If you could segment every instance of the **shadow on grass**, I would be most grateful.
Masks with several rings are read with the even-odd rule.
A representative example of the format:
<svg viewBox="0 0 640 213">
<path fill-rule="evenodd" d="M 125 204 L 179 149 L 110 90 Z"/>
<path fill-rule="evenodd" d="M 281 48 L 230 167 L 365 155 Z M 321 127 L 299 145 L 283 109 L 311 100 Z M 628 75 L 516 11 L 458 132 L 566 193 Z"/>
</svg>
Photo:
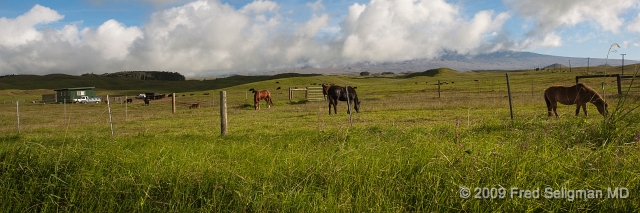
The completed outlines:
<svg viewBox="0 0 640 213">
<path fill-rule="evenodd" d="M 297 101 L 292 101 L 288 103 L 291 105 L 305 104 L 309 102 L 308 100 L 301 100 Z"/>
<path fill-rule="evenodd" d="M 20 135 L 18 134 L 11 134 L 7 135 L 4 135 L 0 136 L 0 141 L 1 143 L 10 142 L 16 142 L 20 140 Z"/>
</svg>

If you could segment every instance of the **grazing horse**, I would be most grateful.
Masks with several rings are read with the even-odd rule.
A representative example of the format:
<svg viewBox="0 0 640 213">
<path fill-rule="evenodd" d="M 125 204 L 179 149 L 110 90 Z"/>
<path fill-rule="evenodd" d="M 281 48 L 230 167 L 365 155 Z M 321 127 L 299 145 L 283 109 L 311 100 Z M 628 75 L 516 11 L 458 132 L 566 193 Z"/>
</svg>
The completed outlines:
<svg viewBox="0 0 640 213">
<path fill-rule="evenodd" d="M 570 105 L 577 104 L 576 111 L 576 116 L 579 114 L 581 106 L 584 112 L 586 118 L 588 116 L 586 108 L 586 103 L 589 102 L 595 105 L 600 114 L 604 116 L 608 115 L 608 105 L 596 91 L 584 84 L 580 83 L 570 87 L 564 86 L 553 86 L 546 89 L 544 93 L 545 99 L 546 104 L 548 109 L 548 116 L 552 116 L 552 110 L 556 117 L 559 117 L 556 111 L 557 107 L 557 102 L 561 103 L 565 105 Z"/>
<path fill-rule="evenodd" d="M 198 103 L 194 103 L 193 105 L 192 103 L 190 107 L 189 105 L 189 109 L 195 109 L 200 108 L 200 104 Z"/>
<path fill-rule="evenodd" d="M 264 99 L 265 100 L 268 107 L 269 109 L 272 104 L 273 106 L 271 95 L 269 90 L 252 90 L 252 91 L 254 94 L 254 107 L 257 111 L 260 107 L 260 103 L 259 105 L 260 100 Z"/>
<path fill-rule="evenodd" d="M 331 86 L 326 89 L 327 93 L 327 97 L 329 100 L 329 114 L 331 114 L 331 106 L 333 106 L 334 110 L 334 114 L 337 114 L 336 105 L 337 107 L 338 101 L 347 101 L 347 89 L 348 91 L 348 97 L 349 103 L 353 105 L 355 110 L 359 113 L 359 110 L 360 102 L 356 93 L 355 89 L 349 86 L 345 89 L 344 87 L 336 86 Z M 347 113 L 351 113 L 350 109 L 349 107 Z"/>
</svg>

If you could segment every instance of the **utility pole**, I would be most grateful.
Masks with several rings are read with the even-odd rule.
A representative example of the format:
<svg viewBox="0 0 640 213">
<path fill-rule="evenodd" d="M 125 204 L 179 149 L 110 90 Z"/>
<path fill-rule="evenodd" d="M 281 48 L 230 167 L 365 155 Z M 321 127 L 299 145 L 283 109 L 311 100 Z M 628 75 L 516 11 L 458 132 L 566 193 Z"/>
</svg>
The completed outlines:
<svg viewBox="0 0 640 213">
<path fill-rule="evenodd" d="M 622 57 L 622 76 L 624 76 L 624 56 L 627 54 L 620 54 Z"/>
<path fill-rule="evenodd" d="M 571 60 L 567 60 L 569 61 L 570 73 L 572 69 L 571 68 Z"/>
<path fill-rule="evenodd" d="M 587 69 L 587 73 L 589 73 L 589 65 L 590 57 L 588 57 L 588 61 L 587 66 L 588 64 Z"/>
</svg>

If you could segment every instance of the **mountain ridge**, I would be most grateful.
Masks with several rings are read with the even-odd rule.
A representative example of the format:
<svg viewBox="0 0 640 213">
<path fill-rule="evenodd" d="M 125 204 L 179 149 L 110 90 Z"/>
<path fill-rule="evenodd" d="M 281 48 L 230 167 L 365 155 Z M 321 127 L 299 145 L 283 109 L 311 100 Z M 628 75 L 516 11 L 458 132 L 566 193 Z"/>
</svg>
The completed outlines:
<svg viewBox="0 0 640 213">
<path fill-rule="evenodd" d="M 465 54 L 447 53 L 438 58 L 430 59 L 417 59 L 394 62 L 382 62 L 378 63 L 368 62 L 359 62 L 346 65 L 340 65 L 329 67 L 313 67 L 305 66 L 294 68 L 281 69 L 272 71 L 262 72 L 261 75 L 271 75 L 283 73 L 309 73 L 329 75 L 334 74 L 356 74 L 362 72 L 378 73 L 385 72 L 392 72 L 397 73 L 422 71 L 440 68 L 448 68 L 462 72 L 469 71 L 513 70 L 524 70 L 549 67 L 583 67 L 589 66 L 593 67 L 607 64 L 611 66 L 618 66 L 622 65 L 622 59 L 584 58 L 559 56 L 547 55 L 529 52 L 505 51 L 499 51 L 490 53 L 473 55 Z M 625 60 L 625 65 L 640 63 L 639 61 L 631 60 Z M 256 73 L 244 73 L 251 75 Z"/>
</svg>

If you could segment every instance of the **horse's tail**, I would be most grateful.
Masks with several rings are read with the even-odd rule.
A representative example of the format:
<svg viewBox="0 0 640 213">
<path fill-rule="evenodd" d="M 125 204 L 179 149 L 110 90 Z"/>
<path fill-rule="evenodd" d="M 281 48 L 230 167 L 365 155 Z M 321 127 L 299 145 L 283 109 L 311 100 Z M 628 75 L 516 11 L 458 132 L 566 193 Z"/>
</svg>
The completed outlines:
<svg viewBox="0 0 640 213">
<path fill-rule="evenodd" d="M 274 105 L 272 101 L 272 97 L 270 93 L 268 97 L 270 98 L 268 100 L 271 105 Z"/>
<path fill-rule="evenodd" d="M 546 103 L 546 105 L 548 108 L 548 110 L 551 106 L 551 103 L 548 97 L 547 92 L 548 92 L 547 90 L 549 89 L 545 90 L 544 94 L 544 98 Z"/>
<path fill-rule="evenodd" d="M 273 105 L 272 99 L 271 92 L 267 90 L 267 93 L 265 98 L 268 103 L 272 105 Z"/>
</svg>

